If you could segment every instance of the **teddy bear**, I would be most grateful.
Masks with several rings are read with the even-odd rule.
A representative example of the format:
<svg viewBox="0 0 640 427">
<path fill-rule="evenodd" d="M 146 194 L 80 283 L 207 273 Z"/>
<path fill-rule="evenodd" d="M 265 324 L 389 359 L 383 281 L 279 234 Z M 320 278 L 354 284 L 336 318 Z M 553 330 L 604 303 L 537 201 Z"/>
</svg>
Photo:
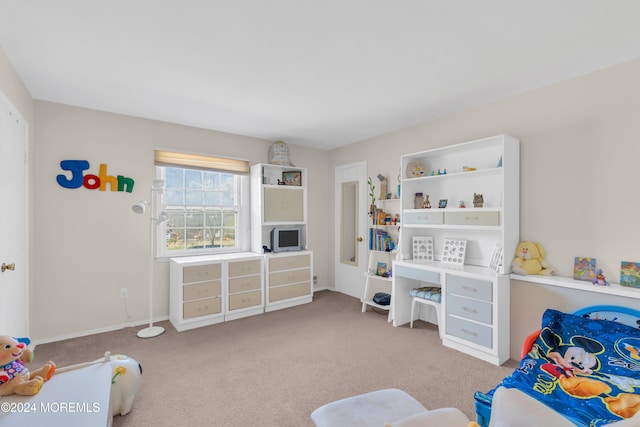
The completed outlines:
<svg viewBox="0 0 640 427">
<path fill-rule="evenodd" d="M 31 372 L 24 366 L 33 360 L 33 352 L 26 347 L 31 341 L 27 338 L 22 338 L 18 339 L 8 336 L 0 335 L 0 396 L 4 396 L 13 394 L 24 395 L 34 395 L 38 393 L 44 382 L 50 379 L 55 372 L 56 366 L 51 360 L 38 369 Z"/>
<path fill-rule="evenodd" d="M 521 241 L 518 245 L 515 252 L 515 256 L 511 264 L 512 271 L 517 274 L 522 275 L 545 275 L 547 276 L 555 274 L 555 269 L 551 267 L 545 260 L 546 253 L 543 247 L 538 242 L 525 241 Z"/>
</svg>

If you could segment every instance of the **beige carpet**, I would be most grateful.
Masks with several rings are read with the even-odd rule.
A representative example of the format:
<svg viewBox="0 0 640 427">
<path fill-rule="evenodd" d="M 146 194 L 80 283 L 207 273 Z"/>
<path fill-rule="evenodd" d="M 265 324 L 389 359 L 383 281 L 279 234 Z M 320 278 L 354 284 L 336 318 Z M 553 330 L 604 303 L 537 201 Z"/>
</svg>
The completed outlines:
<svg viewBox="0 0 640 427">
<path fill-rule="evenodd" d="M 418 321 L 411 330 L 406 326 L 395 328 L 387 322 L 386 313 L 360 312 L 361 305 L 357 299 L 330 291 L 316 292 L 313 303 L 179 333 L 167 322 L 158 323 L 168 329 L 162 336 L 149 339 L 136 338 L 137 327 L 38 346 L 32 367 L 49 359 L 62 366 L 98 359 L 106 352 L 129 354 L 143 365 L 143 385 L 130 414 L 114 418 L 114 426 L 260 426 L 297 427 L 312 426 L 309 416 L 314 409 L 328 402 L 366 392 L 393 387 L 407 391 L 428 408 L 455 406 L 475 420 L 473 391 L 490 389 L 503 377 L 511 373 L 516 363 L 511 361 L 499 368 L 441 345 L 436 326 Z"/>
</svg>

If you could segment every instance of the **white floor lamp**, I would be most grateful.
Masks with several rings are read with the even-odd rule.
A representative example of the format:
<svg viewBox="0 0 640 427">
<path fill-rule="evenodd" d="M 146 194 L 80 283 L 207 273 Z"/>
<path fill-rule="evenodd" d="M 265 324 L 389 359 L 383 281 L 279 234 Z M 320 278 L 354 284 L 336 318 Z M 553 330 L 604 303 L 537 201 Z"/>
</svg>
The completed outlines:
<svg viewBox="0 0 640 427">
<path fill-rule="evenodd" d="M 165 332 L 163 327 L 153 325 L 153 311 L 154 263 L 154 241 L 155 231 L 154 222 L 156 226 L 168 220 L 168 216 L 165 212 L 161 212 L 157 218 L 153 218 L 154 210 L 154 199 L 158 194 L 162 194 L 164 185 L 164 180 L 155 180 L 152 185 L 150 191 L 150 202 L 142 201 L 138 202 L 132 206 L 133 213 L 142 214 L 146 211 L 147 205 L 149 208 L 149 217 L 150 230 L 149 243 L 150 241 L 149 253 L 149 326 L 139 331 L 136 335 L 140 338 L 149 338 L 157 336 Z"/>
</svg>

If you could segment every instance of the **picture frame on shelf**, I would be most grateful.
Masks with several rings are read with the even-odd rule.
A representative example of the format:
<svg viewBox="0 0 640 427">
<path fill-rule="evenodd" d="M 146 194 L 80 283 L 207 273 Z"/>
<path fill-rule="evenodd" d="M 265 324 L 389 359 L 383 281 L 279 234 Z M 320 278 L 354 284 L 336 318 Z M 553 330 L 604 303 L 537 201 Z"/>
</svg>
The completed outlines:
<svg viewBox="0 0 640 427">
<path fill-rule="evenodd" d="M 378 262 L 377 264 L 376 275 L 384 277 L 388 276 L 387 275 L 387 263 L 383 262 Z"/>
<path fill-rule="evenodd" d="M 495 243 L 489 265 L 489 268 L 494 271 L 499 272 L 503 264 L 503 248 L 497 243 Z"/>
<path fill-rule="evenodd" d="M 412 236 L 412 247 L 413 261 L 418 262 L 423 262 L 434 261 L 434 255 L 433 236 Z"/>
<path fill-rule="evenodd" d="M 464 265 L 466 253 L 467 240 L 462 240 L 447 238 L 445 238 L 442 256 L 442 262 L 444 263 L 458 265 Z"/>
<path fill-rule="evenodd" d="M 584 257 L 574 257 L 573 279 L 578 280 L 593 281 L 596 275 L 596 258 Z"/>
<path fill-rule="evenodd" d="M 447 207 L 448 199 L 440 199 L 439 202 L 438 207 L 441 208 L 445 208 Z"/>
<path fill-rule="evenodd" d="M 620 285 L 638 288 L 640 288 L 640 262 L 621 261 L 621 266 Z"/>
<path fill-rule="evenodd" d="M 302 172 L 300 171 L 283 171 L 282 174 L 282 181 L 286 185 L 297 186 L 301 186 L 302 184 Z"/>
</svg>

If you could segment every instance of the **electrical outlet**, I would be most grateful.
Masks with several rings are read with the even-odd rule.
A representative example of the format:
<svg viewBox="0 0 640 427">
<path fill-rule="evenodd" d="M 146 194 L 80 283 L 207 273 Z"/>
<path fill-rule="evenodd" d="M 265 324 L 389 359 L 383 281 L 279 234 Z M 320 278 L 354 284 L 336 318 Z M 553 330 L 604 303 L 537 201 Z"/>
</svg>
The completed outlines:
<svg viewBox="0 0 640 427">
<path fill-rule="evenodd" d="M 120 291 L 120 298 L 123 299 L 127 299 L 128 297 L 128 288 L 121 288 Z"/>
</svg>

